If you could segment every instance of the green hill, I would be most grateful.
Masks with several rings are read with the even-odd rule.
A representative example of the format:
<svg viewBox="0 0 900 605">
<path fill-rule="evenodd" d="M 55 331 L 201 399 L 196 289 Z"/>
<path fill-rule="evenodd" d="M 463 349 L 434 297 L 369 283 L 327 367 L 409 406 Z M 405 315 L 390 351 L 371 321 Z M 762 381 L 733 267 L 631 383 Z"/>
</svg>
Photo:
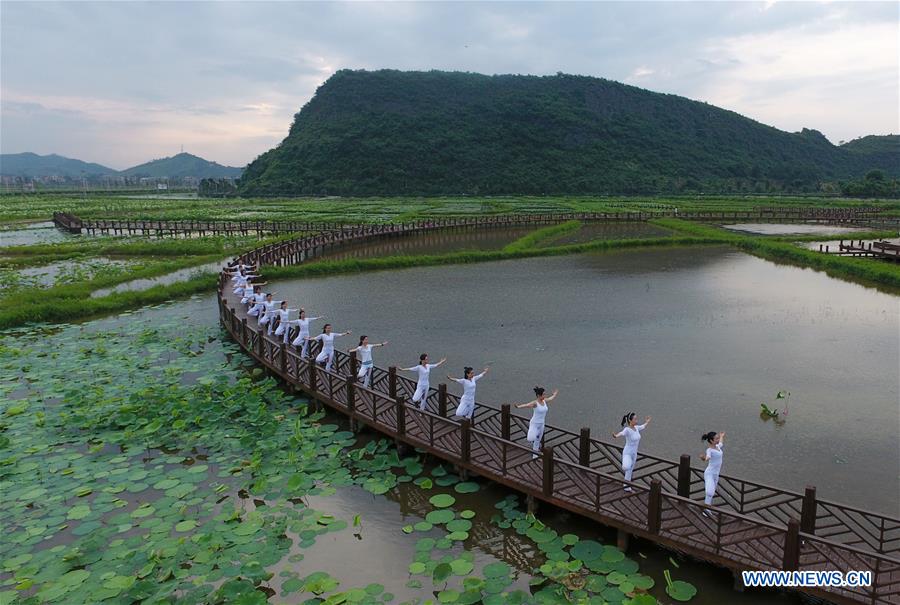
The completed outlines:
<svg viewBox="0 0 900 605">
<path fill-rule="evenodd" d="M 367 195 L 372 194 L 494 194 L 635 193 L 691 191 L 815 191 L 821 182 L 860 177 L 874 167 L 894 176 L 900 171 L 900 147 L 895 140 L 877 144 L 877 149 L 853 149 L 853 143 L 837 148 L 815 129 L 790 134 L 720 108 L 674 95 L 656 93 L 604 79 L 566 75 L 544 77 L 446 72 L 354 71 L 342 70 L 325 82 L 296 116 L 287 137 L 278 146 L 257 158 L 244 171 L 240 191 L 246 195 L 309 194 Z"/>
<path fill-rule="evenodd" d="M 186 177 L 207 178 L 237 178 L 241 176 L 242 169 L 238 168 L 225 166 L 212 162 L 191 154 L 182 152 L 174 156 L 155 160 L 125 170 L 120 173 L 126 176 L 182 178 Z"/>
<path fill-rule="evenodd" d="M 49 177 L 53 176 L 75 178 L 87 176 L 115 175 L 118 171 L 99 164 L 86 162 L 54 154 L 44 156 L 29 152 L 13 154 L 0 154 L 0 174 L 7 176 L 34 177 Z"/>
</svg>

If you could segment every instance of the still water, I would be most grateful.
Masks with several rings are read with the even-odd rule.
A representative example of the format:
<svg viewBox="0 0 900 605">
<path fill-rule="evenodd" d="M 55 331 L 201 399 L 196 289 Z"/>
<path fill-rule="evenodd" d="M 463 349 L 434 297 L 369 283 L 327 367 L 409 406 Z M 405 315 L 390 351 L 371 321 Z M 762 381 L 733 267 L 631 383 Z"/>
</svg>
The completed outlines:
<svg viewBox="0 0 900 605">
<path fill-rule="evenodd" d="M 839 226 L 823 224 L 789 224 L 767 223 L 748 223 L 746 224 L 735 224 L 721 225 L 726 229 L 743 232 L 762 235 L 839 235 L 870 231 L 868 228 Z"/>
<path fill-rule="evenodd" d="M 561 390 L 548 421 L 575 430 L 585 425 L 601 437 L 615 430 L 627 410 L 654 417 L 640 445 L 643 451 L 674 458 L 685 452 L 696 458 L 703 450 L 700 434 L 715 429 L 729 432 L 723 472 L 800 491 L 807 484 L 818 486 L 820 497 L 897 515 L 900 399 L 898 393 L 900 298 L 806 269 L 779 265 L 726 248 L 696 249 L 666 249 L 412 269 L 275 283 L 278 296 L 305 307 L 313 315 L 326 314 L 338 332 L 352 329 L 355 334 L 335 341 L 343 349 L 356 345 L 359 333 L 391 344 L 375 352 L 376 364 L 412 366 L 421 352 L 450 359 L 431 379 L 434 386 L 449 372 L 459 377 L 463 365 L 492 366 L 492 372 L 478 384 L 478 400 L 496 404 L 529 400 L 534 383 Z M 779 390 L 791 391 L 788 417 L 782 425 L 760 419 L 760 402 L 783 407 L 774 397 Z"/>
<path fill-rule="evenodd" d="M 658 237 L 663 237 L 671 235 L 672 231 L 644 222 L 589 222 L 584 224 L 577 230 L 541 243 L 540 247 L 587 243 L 595 240 Z"/>
</svg>

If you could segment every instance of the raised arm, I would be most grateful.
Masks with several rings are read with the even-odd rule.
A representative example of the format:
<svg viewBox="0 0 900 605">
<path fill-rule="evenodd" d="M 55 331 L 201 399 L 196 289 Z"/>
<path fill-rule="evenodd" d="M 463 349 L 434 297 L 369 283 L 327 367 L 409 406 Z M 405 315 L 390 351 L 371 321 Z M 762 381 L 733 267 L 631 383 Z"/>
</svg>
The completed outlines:
<svg viewBox="0 0 900 605">
<path fill-rule="evenodd" d="M 476 382 L 486 375 L 489 371 L 490 367 L 485 367 L 481 373 L 477 375 L 472 378 L 473 382 Z"/>
<path fill-rule="evenodd" d="M 334 336 L 337 337 L 343 336 L 345 335 L 349 335 L 353 332 L 350 330 L 347 331 L 342 333 L 334 333 Z"/>
<path fill-rule="evenodd" d="M 558 394 L 558 389 L 554 389 L 553 393 L 549 396 L 550 397 L 545 398 L 545 402 L 549 402 L 555 399 Z"/>
<path fill-rule="evenodd" d="M 642 425 L 638 425 L 636 428 L 639 430 L 644 430 L 649 424 L 652 419 L 652 416 L 645 416 L 645 421 Z"/>
<path fill-rule="evenodd" d="M 724 445 L 725 432 L 724 431 L 719 434 L 719 441 L 718 446 L 720 450 Z"/>
<path fill-rule="evenodd" d="M 536 407 L 537 403 L 537 400 L 533 400 L 527 403 L 515 404 L 515 407 L 519 409 L 524 408 L 532 408 Z"/>
<path fill-rule="evenodd" d="M 443 358 L 437 363 L 432 365 L 433 368 L 439 367 L 441 365 L 448 360 L 446 359 L 448 358 Z"/>
</svg>

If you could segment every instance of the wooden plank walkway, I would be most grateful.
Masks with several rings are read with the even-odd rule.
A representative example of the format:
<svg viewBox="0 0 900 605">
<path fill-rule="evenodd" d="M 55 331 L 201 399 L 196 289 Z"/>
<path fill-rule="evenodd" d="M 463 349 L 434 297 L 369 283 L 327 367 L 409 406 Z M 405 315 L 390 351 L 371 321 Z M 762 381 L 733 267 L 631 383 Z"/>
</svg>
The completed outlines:
<svg viewBox="0 0 900 605">
<path fill-rule="evenodd" d="M 878 258 L 879 259 L 900 262 L 900 245 L 891 243 L 887 241 L 878 241 L 866 243 L 861 240 L 857 241 L 852 240 L 845 244 L 844 240 L 840 240 L 838 249 L 834 251 L 830 250 L 830 246 L 819 244 L 819 252 L 846 256 Z"/>
<path fill-rule="evenodd" d="M 873 208 L 847 209 L 762 209 L 752 211 L 725 211 L 679 212 L 675 210 L 647 212 L 626 212 L 523 214 L 433 219 L 395 225 L 401 234 L 418 231 L 423 224 L 442 228 L 455 227 L 471 227 L 539 225 L 553 224 L 571 220 L 590 222 L 619 222 L 644 221 L 659 218 L 674 218 L 705 222 L 818 222 L 830 224 L 846 224 L 896 227 L 900 220 L 881 217 L 878 210 Z M 260 238 L 264 235 L 295 234 L 323 231 L 337 231 L 360 228 L 363 224 L 331 223 L 307 221 L 213 221 L 191 220 L 85 220 L 71 214 L 58 212 L 53 215 L 53 222 L 61 229 L 75 233 L 107 234 L 118 235 L 173 236 L 188 234 L 209 235 L 255 235 Z"/>
<path fill-rule="evenodd" d="M 253 358 L 289 384 L 334 409 L 386 435 L 528 495 L 670 548 L 733 570 L 872 570 L 873 587 L 802 590 L 841 603 L 900 604 L 900 519 L 820 499 L 810 486 L 802 494 L 722 474 L 715 508 L 709 517 L 703 514 L 703 469 L 693 467 L 687 454 L 675 461 L 644 454 L 632 483 L 624 482 L 620 470 L 621 447 L 591 438 L 589 427 L 577 433 L 547 425 L 543 449 L 535 456 L 525 441 L 528 419 L 512 413 L 509 404 L 498 408 L 479 402 L 472 422 L 449 415 L 459 402 L 442 383 L 428 393 L 425 411 L 408 404 L 416 383 L 397 374 L 396 368 L 374 368 L 370 388 L 356 383 L 356 357 L 337 351 L 333 371 L 325 371 L 259 328 L 233 293 L 227 273 L 220 276 L 218 299 L 220 320 L 233 339 Z M 263 246 L 242 255 L 234 261 L 263 266 L 303 262 L 330 247 L 395 233 L 439 227 L 435 223 L 360 226 Z"/>
</svg>

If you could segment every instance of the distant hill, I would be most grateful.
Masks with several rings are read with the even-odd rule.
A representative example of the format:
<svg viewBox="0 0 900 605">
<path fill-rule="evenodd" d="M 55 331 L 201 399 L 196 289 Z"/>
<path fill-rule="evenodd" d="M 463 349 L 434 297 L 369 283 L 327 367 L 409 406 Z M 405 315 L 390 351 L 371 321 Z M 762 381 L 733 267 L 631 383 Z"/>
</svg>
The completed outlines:
<svg viewBox="0 0 900 605">
<path fill-rule="evenodd" d="M 47 177 L 56 176 L 74 178 L 78 178 L 82 176 L 94 176 L 113 175 L 118 174 L 116 170 L 94 163 L 90 163 L 54 154 L 42 156 L 34 153 L 27 152 L 14 154 L 0 154 L 0 174 L 8 176 L 37 177 Z"/>
<path fill-rule="evenodd" d="M 182 178 L 186 177 L 209 178 L 239 178 L 242 172 L 241 168 L 230 167 L 211 162 L 191 154 L 182 152 L 174 156 L 155 160 L 125 170 L 120 173 L 125 176 Z"/>
<path fill-rule="evenodd" d="M 342 70 L 333 75 L 295 117 L 287 137 L 275 148 L 261 155 L 245 169 L 239 190 L 246 195 L 307 194 L 516 194 L 639 193 L 693 191 L 749 191 L 816 190 L 822 182 L 861 177 L 872 168 L 893 176 L 900 172 L 900 148 L 895 137 L 867 137 L 840 147 L 830 143 L 819 131 L 807 129 L 791 134 L 720 108 L 674 95 L 657 93 L 603 79 L 566 75 L 544 77 L 443 72 L 358 71 Z"/>
</svg>

